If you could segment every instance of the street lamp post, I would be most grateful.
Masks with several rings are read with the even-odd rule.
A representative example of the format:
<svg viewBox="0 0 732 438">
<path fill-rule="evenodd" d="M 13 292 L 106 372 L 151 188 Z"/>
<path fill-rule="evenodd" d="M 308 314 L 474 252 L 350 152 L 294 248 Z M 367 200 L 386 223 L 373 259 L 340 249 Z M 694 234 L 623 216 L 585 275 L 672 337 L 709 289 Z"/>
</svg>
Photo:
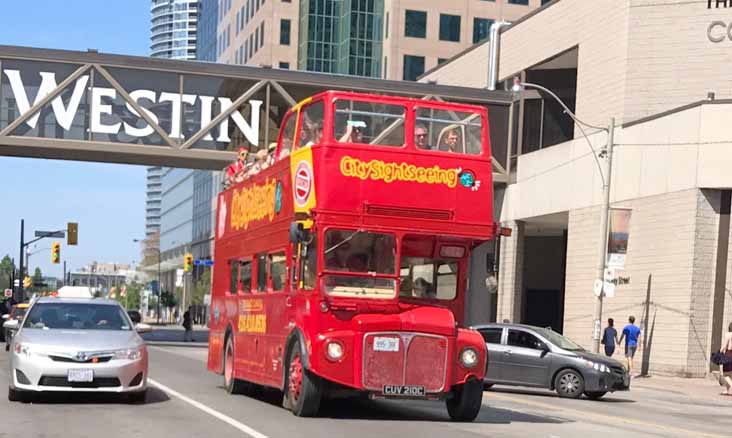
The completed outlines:
<svg viewBox="0 0 732 438">
<path fill-rule="evenodd" d="M 593 352 L 599 352 L 604 291 L 604 276 L 607 264 L 608 231 L 610 196 L 610 189 L 614 140 L 614 131 L 615 119 L 611 118 L 607 128 L 590 125 L 580 120 L 557 95 L 550 90 L 540 85 L 521 81 L 515 77 L 513 91 L 518 92 L 526 88 L 533 88 L 542 91 L 550 96 L 561 105 L 567 115 L 573 120 L 587 142 L 597 165 L 603 185 L 603 193 L 601 209 L 600 231 L 597 263 L 596 268 L 596 281 L 600 282 L 599 292 L 595 304 L 593 316 Z M 605 147 L 596 154 L 593 146 L 584 130 L 583 126 L 606 132 L 607 140 Z"/>
<path fill-rule="evenodd" d="M 157 306 L 156 304 L 157 310 L 157 320 L 158 326 L 161 322 L 161 298 L 162 294 L 161 281 L 161 252 L 159 243 L 157 249 L 158 258 L 158 262 L 157 266 L 158 270 L 157 275 L 158 287 Z M 134 242 L 143 242 L 144 239 L 133 239 Z"/>
</svg>

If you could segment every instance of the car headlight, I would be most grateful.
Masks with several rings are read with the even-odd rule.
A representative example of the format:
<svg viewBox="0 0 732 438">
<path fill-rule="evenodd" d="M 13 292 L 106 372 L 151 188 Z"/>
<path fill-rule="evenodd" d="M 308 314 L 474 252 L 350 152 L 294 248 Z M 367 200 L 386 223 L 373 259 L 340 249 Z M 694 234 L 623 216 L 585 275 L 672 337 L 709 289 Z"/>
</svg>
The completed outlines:
<svg viewBox="0 0 732 438">
<path fill-rule="evenodd" d="M 17 342 L 14 345 L 14 350 L 16 354 L 20 354 L 24 355 L 28 357 L 32 354 L 32 350 L 30 346 L 26 344 L 22 344 Z"/>
<path fill-rule="evenodd" d="M 461 362 L 464 367 L 469 368 L 475 367 L 479 361 L 479 353 L 475 349 L 471 347 L 467 347 L 461 352 L 460 359 Z"/>
<path fill-rule="evenodd" d="M 604 372 L 608 373 L 611 372 L 610 368 L 604 364 L 595 362 L 589 360 L 585 360 L 585 365 L 589 368 L 591 368 L 595 370 L 595 371 Z"/>
<path fill-rule="evenodd" d="M 144 351 L 144 346 L 142 347 L 138 347 L 130 349 L 125 349 L 117 350 L 113 352 L 113 359 L 118 359 L 137 360 L 141 358 Z"/>
<path fill-rule="evenodd" d="M 329 341 L 326 346 L 326 354 L 327 358 L 333 361 L 337 361 L 341 359 L 344 354 L 344 350 L 343 346 L 340 342 L 334 341 Z"/>
</svg>

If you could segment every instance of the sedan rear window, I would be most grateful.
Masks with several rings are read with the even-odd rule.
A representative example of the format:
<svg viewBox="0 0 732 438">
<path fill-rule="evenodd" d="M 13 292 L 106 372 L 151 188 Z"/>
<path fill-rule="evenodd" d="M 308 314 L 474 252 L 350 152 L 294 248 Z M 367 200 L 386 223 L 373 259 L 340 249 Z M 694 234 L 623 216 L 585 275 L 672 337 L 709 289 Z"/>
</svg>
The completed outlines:
<svg viewBox="0 0 732 438">
<path fill-rule="evenodd" d="M 24 328 L 80 330 L 132 330 L 129 319 L 120 306 L 101 304 L 71 303 L 57 302 L 59 303 L 39 303 L 33 306 L 24 323 Z"/>
</svg>

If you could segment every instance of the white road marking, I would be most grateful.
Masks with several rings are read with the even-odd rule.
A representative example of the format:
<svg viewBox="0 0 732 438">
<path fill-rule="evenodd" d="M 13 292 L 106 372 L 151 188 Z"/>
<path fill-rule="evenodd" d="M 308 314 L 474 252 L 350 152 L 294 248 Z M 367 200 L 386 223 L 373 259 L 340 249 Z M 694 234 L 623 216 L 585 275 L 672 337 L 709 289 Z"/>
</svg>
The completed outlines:
<svg viewBox="0 0 732 438">
<path fill-rule="evenodd" d="M 243 432 L 253 438 L 268 438 L 268 436 L 263 434 L 248 426 L 195 400 L 188 397 L 152 379 L 148 378 L 148 383 L 153 386 L 175 397 L 218 419 Z"/>
</svg>

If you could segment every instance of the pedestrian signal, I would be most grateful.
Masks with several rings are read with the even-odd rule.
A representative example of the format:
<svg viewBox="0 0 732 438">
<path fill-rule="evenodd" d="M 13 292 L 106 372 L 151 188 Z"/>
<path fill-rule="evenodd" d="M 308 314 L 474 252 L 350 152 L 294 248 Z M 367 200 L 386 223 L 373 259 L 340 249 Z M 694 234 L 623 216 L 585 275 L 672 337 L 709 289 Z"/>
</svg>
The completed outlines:
<svg viewBox="0 0 732 438">
<path fill-rule="evenodd" d="M 55 241 L 52 245 L 51 260 L 52 263 L 56 264 L 60 263 L 60 243 L 56 242 Z"/>
<path fill-rule="evenodd" d="M 193 255 L 189 253 L 186 253 L 184 257 L 184 271 L 187 272 L 191 272 L 193 267 Z"/>
</svg>

